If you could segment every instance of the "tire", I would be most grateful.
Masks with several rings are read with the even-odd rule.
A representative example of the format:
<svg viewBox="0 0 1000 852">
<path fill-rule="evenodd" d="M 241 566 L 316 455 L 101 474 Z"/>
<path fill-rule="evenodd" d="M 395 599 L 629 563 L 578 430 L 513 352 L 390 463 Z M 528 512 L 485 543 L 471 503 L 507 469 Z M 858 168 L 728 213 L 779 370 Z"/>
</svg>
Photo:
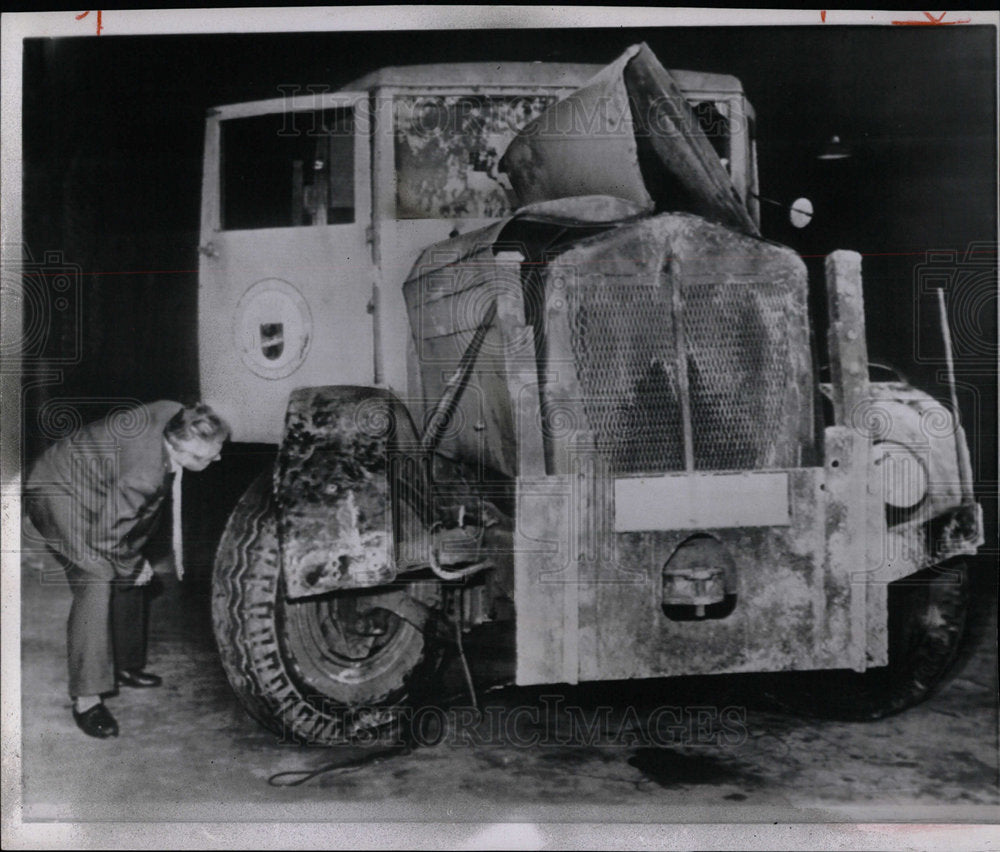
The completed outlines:
<svg viewBox="0 0 1000 852">
<path fill-rule="evenodd" d="M 970 610 L 969 573 L 964 562 L 954 561 L 890 583 L 888 597 L 889 664 L 860 673 L 846 670 L 811 672 L 792 676 L 788 689 L 782 689 L 785 704 L 798 712 L 815 717 L 845 721 L 874 721 L 900 712 L 925 700 L 944 683 L 962 647 Z"/>
<path fill-rule="evenodd" d="M 343 743 L 394 719 L 393 708 L 405 699 L 418 700 L 419 687 L 431 684 L 444 654 L 427 642 L 423 630 L 392 612 L 393 602 L 408 596 L 431 608 L 440 602 L 440 585 L 433 581 L 416 582 L 289 601 L 284 595 L 270 473 L 263 473 L 246 491 L 230 517 L 217 550 L 212 586 L 212 613 L 215 638 L 225 672 L 242 705 L 252 717 L 286 741 L 315 744 Z M 358 634 L 349 628 L 359 618 L 373 616 L 382 624 Z"/>
</svg>

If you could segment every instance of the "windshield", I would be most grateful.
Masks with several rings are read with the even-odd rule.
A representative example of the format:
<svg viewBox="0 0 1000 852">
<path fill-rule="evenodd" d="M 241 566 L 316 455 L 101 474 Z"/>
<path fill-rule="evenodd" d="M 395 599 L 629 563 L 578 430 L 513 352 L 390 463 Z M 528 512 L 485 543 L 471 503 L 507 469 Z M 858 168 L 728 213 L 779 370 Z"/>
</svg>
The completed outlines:
<svg viewBox="0 0 1000 852">
<path fill-rule="evenodd" d="M 397 218 L 496 218 L 509 214 L 518 204 L 506 175 L 498 171 L 499 160 L 517 131 L 540 114 L 555 100 L 555 96 L 523 95 L 498 96 L 478 95 L 396 96 L 394 102 L 395 161 L 397 181 Z"/>
</svg>

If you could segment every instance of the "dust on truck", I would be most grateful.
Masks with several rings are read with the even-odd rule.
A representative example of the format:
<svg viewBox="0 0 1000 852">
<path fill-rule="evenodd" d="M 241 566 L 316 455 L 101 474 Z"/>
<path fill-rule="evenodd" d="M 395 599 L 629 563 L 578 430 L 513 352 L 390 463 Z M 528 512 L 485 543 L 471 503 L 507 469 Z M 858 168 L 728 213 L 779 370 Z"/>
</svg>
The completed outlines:
<svg viewBox="0 0 1000 852">
<path fill-rule="evenodd" d="M 526 685 L 743 672 L 803 671 L 796 694 L 843 718 L 877 718 L 916 703 L 940 681 L 954 657 L 968 608 L 965 556 L 983 542 L 966 441 L 954 412 L 908 383 L 869 379 L 859 255 L 839 250 L 825 260 L 829 324 L 824 365 L 814 355 L 805 266 L 795 251 L 760 237 L 753 109 L 733 76 L 666 70 L 644 44 L 605 67 L 548 63 L 456 64 L 382 69 L 341 90 L 217 108 L 207 117 L 199 294 L 201 391 L 231 420 L 234 440 L 277 444 L 277 460 L 240 498 L 220 543 L 213 578 L 213 626 L 228 679 L 248 712 L 268 727 L 300 742 L 337 743 L 385 719 L 393 706 L 431 698 L 449 639 L 493 625 L 513 630 L 515 655 L 509 682 Z"/>
</svg>

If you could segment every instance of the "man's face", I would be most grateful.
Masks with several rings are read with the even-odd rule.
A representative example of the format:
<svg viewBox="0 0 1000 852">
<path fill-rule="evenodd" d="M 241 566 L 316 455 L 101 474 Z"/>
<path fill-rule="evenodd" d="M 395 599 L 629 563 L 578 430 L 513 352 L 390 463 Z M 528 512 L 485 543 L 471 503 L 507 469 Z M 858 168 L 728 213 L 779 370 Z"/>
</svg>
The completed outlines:
<svg viewBox="0 0 1000 852">
<path fill-rule="evenodd" d="M 195 471 L 201 471 L 205 469 L 212 463 L 220 459 L 223 440 L 213 440 L 207 441 L 200 438 L 192 438 L 187 440 L 167 440 L 168 453 L 173 460 L 188 470 Z"/>
</svg>

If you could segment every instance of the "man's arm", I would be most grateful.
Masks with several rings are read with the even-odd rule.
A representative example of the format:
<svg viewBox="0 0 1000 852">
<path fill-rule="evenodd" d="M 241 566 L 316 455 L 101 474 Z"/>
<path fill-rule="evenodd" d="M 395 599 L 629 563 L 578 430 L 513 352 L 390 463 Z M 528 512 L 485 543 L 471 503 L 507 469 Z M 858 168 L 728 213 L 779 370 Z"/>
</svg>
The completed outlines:
<svg viewBox="0 0 1000 852">
<path fill-rule="evenodd" d="M 109 564 L 118 576 L 129 577 L 136 573 L 142 562 L 141 548 L 146 540 L 135 540 L 130 535 L 138 523 L 142 520 L 150 502 L 158 496 L 157 485 L 137 479 L 130 480 L 126 479 L 118 482 L 112 487 L 91 531 L 90 545 L 101 560 Z"/>
</svg>

